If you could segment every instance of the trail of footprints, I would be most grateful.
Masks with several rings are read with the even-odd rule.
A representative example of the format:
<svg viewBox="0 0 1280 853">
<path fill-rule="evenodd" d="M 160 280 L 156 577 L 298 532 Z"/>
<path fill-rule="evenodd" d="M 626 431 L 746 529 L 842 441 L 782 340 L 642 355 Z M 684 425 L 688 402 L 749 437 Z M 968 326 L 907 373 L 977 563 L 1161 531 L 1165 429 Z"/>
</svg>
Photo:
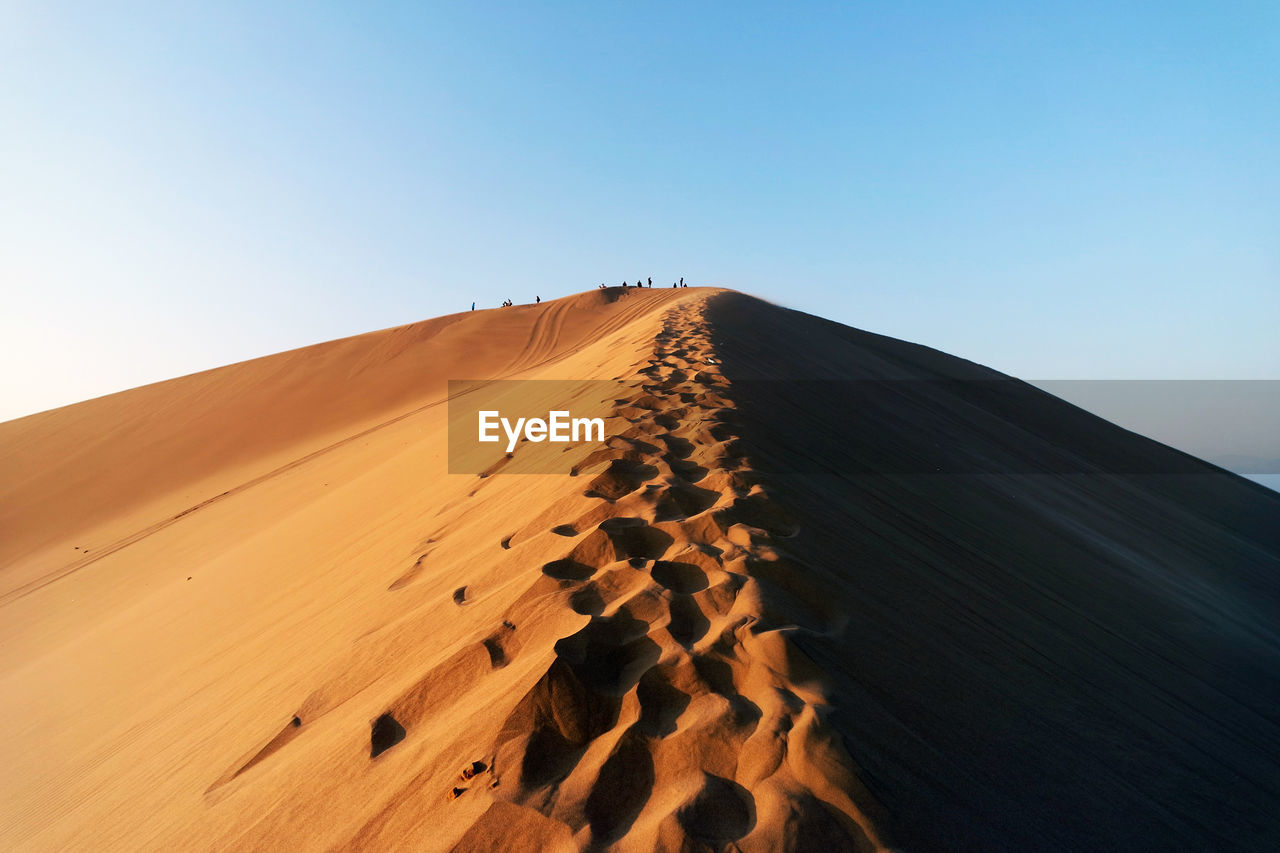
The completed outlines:
<svg viewBox="0 0 1280 853">
<path fill-rule="evenodd" d="M 817 829 L 826 837 L 854 837 L 826 807 L 796 808 L 810 793 L 784 767 L 789 749 L 822 749 L 815 710 L 823 696 L 805 695 L 772 665 L 787 658 L 775 628 L 797 624 L 819 631 L 829 630 L 835 619 L 811 603 L 822 596 L 797 594 L 795 569 L 773 544 L 798 532 L 757 483 L 735 437 L 734 413 L 697 305 L 671 311 L 649 362 L 636 373 L 633 392 L 618 400 L 615 414 L 630 424 L 579 465 L 586 495 L 600 501 L 592 510 L 546 529 L 573 541 L 564 556 L 542 566 L 542 574 L 560 587 L 570 608 L 589 619 L 584 628 L 554 643 L 555 661 L 506 721 L 477 778 L 494 797 L 528 807 L 568 826 L 582 849 L 603 849 L 636 828 L 670 849 L 724 849 L 752 831 L 760 808 L 790 810 L 798 819 L 832 823 Z M 795 600 L 782 619 L 769 614 L 761 597 L 761 584 L 770 584 L 771 600 Z M 465 796 L 470 785 L 460 782 L 448 796 Z M 772 802 L 760 804 L 752 791 L 768 791 Z"/>
</svg>

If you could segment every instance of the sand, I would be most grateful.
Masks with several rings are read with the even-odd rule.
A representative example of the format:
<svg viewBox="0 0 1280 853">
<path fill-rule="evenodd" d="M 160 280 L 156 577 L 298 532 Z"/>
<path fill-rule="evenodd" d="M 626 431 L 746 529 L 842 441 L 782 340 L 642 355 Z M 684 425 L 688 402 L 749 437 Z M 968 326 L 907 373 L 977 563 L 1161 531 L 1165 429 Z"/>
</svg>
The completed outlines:
<svg viewBox="0 0 1280 853">
<path fill-rule="evenodd" d="M 0 744 L 0 844 L 9 849 L 727 850 L 1272 849 L 1280 836 L 1274 805 L 1280 795 L 1280 496 L 1096 419 L 1022 383 L 955 382 L 1004 378 L 978 365 L 715 289 L 596 291 L 538 305 L 465 313 L 258 359 L 0 424 L 0 690 L 9 722 Z M 577 476 L 513 474 L 522 459 L 495 449 L 491 476 L 447 474 L 445 383 L 457 379 L 562 379 L 565 394 L 599 379 L 623 382 L 605 440 L 568 447 Z M 843 395 L 830 380 L 898 380 L 870 399 Z"/>
</svg>

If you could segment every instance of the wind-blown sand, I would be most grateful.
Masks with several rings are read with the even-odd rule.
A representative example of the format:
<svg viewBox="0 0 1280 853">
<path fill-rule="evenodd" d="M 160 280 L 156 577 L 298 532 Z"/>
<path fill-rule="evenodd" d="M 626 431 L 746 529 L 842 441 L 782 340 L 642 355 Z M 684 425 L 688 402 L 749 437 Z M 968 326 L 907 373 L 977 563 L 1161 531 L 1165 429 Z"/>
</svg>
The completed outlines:
<svg viewBox="0 0 1280 853">
<path fill-rule="evenodd" d="M 0 744 L 0 844 L 9 849 L 820 850 L 1276 849 L 1280 832 L 1280 495 L 1094 418 L 1021 382 L 981 383 L 1000 374 L 935 351 L 843 327 L 724 290 L 607 290 L 542 304 L 460 314 L 246 362 L 0 424 L 0 690 L 8 726 Z M 447 475 L 445 383 L 456 378 L 626 382 L 605 441 L 572 447 L 578 475 Z M 830 380 L 895 380 L 870 398 L 832 394 Z"/>
</svg>

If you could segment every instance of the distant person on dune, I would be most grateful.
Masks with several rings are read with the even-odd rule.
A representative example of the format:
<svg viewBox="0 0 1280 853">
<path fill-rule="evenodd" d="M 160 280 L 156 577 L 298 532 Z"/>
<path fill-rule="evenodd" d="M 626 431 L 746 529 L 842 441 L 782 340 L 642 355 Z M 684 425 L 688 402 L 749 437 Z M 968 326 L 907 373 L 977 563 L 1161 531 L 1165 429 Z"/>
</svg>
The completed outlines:
<svg viewBox="0 0 1280 853">
<path fill-rule="evenodd" d="M 681 287 L 684 287 L 685 285 L 683 277 L 682 276 L 679 280 L 679 282 Z"/>
<path fill-rule="evenodd" d="M 540 296 L 535 295 L 535 304 L 539 304 L 540 302 Z"/>
<path fill-rule="evenodd" d="M 471 304 L 471 311 L 474 311 L 475 309 L 475 304 L 474 300 Z"/>
<path fill-rule="evenodd" d="M 651 290 L 652 286 L 652 279 L 650 276 L 647 280 L 648 284 L 648 286 Z"/>
</svg>

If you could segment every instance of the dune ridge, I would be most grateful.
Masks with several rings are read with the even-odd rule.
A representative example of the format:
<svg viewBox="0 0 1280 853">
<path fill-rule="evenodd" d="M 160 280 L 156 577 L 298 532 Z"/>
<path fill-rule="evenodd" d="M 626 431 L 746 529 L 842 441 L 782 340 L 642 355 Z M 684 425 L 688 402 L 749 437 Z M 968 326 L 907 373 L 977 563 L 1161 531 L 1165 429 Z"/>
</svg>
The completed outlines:
<svg viewBox="0 0 1280 853">
<path fill-rule="evenodd" d="M 40 652 L 41 670 L 8 658 L 4 693 L 40 714 L 38 672 L 77 673 L 101 641 L 119 652 L 175 630 L 161 610 L 186 592 L 179 586 L 213 578 L 214 610 L 250 623 L 211 643 L 207 627 L 174 644 L 170 666 L 183 669 L 178 687 L 120 672 L 130 664 L 113 655 L 100 686 L 77 686 L 75 697 L 104 689 L 158 697 L 140 708 L 109 702 L 105 738 L 81 732 L 82 744 L 36 771 L 38 755 L 10 743 L 10 753 L 36 778 L 7 780 L 28 805 L 5 821 L 5 837 L 17 847 L 166 848 L 180 838 L 210 849 L 312 846 L 363 849 L 755 849 L 882 849 L 873 801 L 840 741 L 827 725 L 823 677 L 786 638 L 795 621 L 787 609 L 764 610 L 751 567 L 783 560 L 774 541 L 797 534 L 737 452 L 731 407 L 700 317 L 706 291 L 593 293 L 534 311 L 517 348 L 507 343 L 489 365 L 470 362 L 468 376 L 615 377 L 633 390 L 616 403 L 605 445 L 582 444 L 573 477 L 494 477 L 512 458 L 503 455 L 479 477 L 450 477 L 444 494 L 424 495 L 395 470 L 410 448 L 443 438 L 439 368 L 406 411 L 350 418 L 338 440 L 310 449 L 306 431 L 292 447 L 307 451 L 212 497 L 113 541 L 34 581 L 12 573 L 1 604 L 47 633 L 11 626 L 10 636 Z M 385 558 L 368 555 L 369 533 L 320 532 L 321 544 L 359 559 L 363 569 L 345 578 L 340 558 L 308 570 L 306 555 L 284 556 L 323 505 L 342 496 L 314 491 L 343 476 L 395 487 L 418 506 L 407 529 L 392 497 L 360 488 L 359 506 L 414 555 L 373 588 L 362 581 Z M 464 317 L 417 340 L 412 326 L 352 342 L 328 379 L 396 374 L 378 359 L 395 360 L 478 318 Z M 71 638 L 52 630 L 42 608 L 95 588 L 159 620 L 136 629 L 102 608 Z M 302 356 L 294 353 L 140 391 L 174 406 L 217 385 L 243 386 L 239 371 L 288 376 Z M 143 750 L 185 757 L 182 770 L 152 793 L 141 788 L 159 769 Z M 208 552 L 162 573 L 156 560 L 185 550 Z M 190 618 L 217 624 L 204 598 L 183 603 Z M 339 636 L 316 635 L 314 626 L 342 607 Z M 196 420 L 184 417 L 164 430 L 199 442 Z M 68 786 L 63 775 L 94 754 L 97 769 Z M 232 699 L 254 657 L 259 687 Z M 236 529 L 261 531 L 229 549 L 217 537 Z M 294 406 L 314 406 L 285 380 L 283 392 Z M 248 579 L 271 600 L 245 603 Z M 68 727 L 79 717 L 77 697 L 60 715 Z M 433 532 L 415 541 L 408 529 L 425 522 Z M 262 575 L 271 555 L 289 570 Z M 491 530 L 500 513 L 512 524 L 505 535 Z M 132 521 L 100 510 L 117 531 Z M 41 799 L 54 805 L 52 822 L 39 809 Z M 481 552 L 486 571 L 467 570 Z M 438 454 L 421 469 L 440 471 Z M 262 511 L 285 514 L 263 524 Z"/>
<path fill-rule="evenodd" d="M 555 641 L 553 663 L 504 721 L 494 745 L 474 766 L 485 769 L 450 792 L 459 797 L 486 783 L 495 800 L 453 849 L 482 851 L 526 846 L 532 819 L 512 817 L 513 805 L 537 811 L 566 849 L 679 850 L 883 849 L 871 817 L 877 807 L 853 773 L 848 755 L 820 718 L 826 703 L 821 675 L 786 640 L 793 614 L 765 611 L 750 570 L 754 564 L 782 560 L 772 541 L 797 536 L 798 528 L 775 506 L 735 447 L 732 407 L 702 323 L 700 304 L 671 310 L 630 396 L 615 401 L 629 426 L 584 460 L 578 471 L 598 505 L 553 529 L 576 542 L 564 557 L 544 564 L 540 580 L 521 597 L 554 595 L 589 621 L 575 633 Z M 512 825 L 522 826 L 523 840 L 511 841 Z M 506 665 L 504 656 L 491 656 L 493 666 Z"/>
<path fill-rule="evenodd" d="M 240 364 L 1 425 L 0 555 L 0 692 L 12 724 L 0 747 L 0 838 L 10 849 L 727 850 L 1273 849 L 1280 838 L 1280 721 L 1280 498 L 1262 488 L 1116 427 L 977 364 L 719 290 L 609 290 L 536 305 L 458 315 Z M 518 474 L 526 454 L 496 451 L 477 476 L 446 473 L 446 381 L 553 378 L 565 405 L 602 379 L 619 383 L 603 441 L 567 446 L 573 476 Z M 829 381 L 902 382 L 870 396 L 831 394 Z"/>
</svg>

